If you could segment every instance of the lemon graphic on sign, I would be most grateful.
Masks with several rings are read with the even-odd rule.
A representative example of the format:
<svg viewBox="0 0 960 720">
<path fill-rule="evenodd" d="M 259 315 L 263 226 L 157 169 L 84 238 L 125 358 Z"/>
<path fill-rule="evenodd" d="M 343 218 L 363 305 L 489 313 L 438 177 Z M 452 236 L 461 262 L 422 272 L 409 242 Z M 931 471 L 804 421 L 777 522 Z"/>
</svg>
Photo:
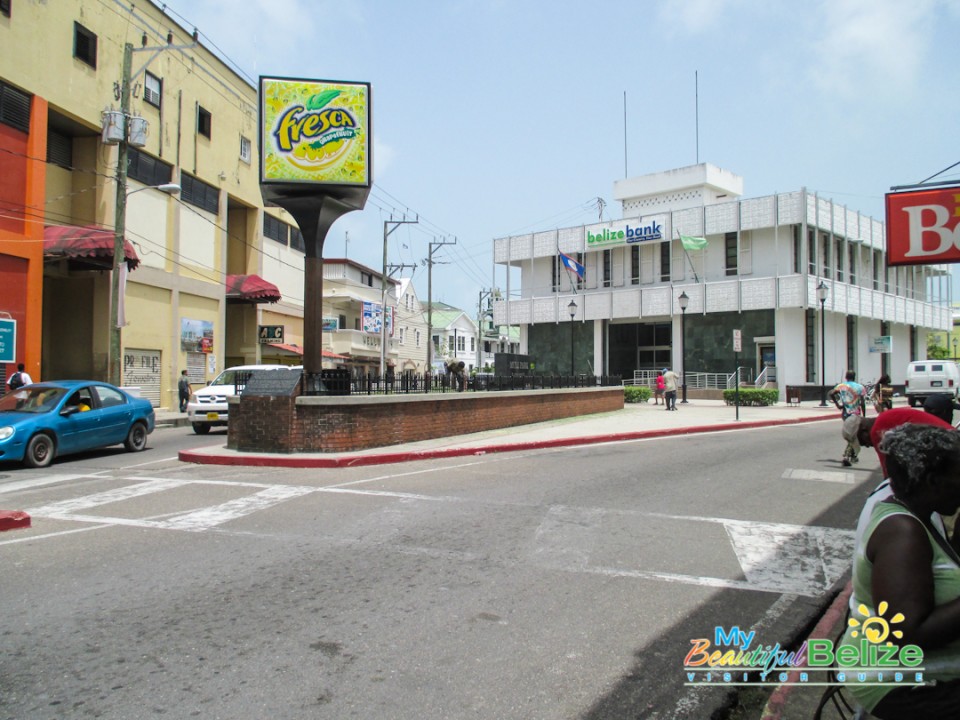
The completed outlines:
<svg viewBox="0 0 960 720">
<path fill-rule="evenodd" d="M 885 642 L 889 645 L 893 643 L 887 638 L 891 635 L 899 639 L 903 637 L 902 631 L 890 628 L 891 624 L 899 624 L 905 620 L 905 616 L 898 612 L 888 621 L 884 616 L 889 606 L 885 600 L 878 605 L 878 612 L 877 616 L 871 616 L 869 608 L 864 604 L 860 604 L 858 608 L 859 613 L 867 618 L 862 624 L 855 618 L 849 619 L 848 623 L 851 628 L 860 628 L 852 630 L 851 635 L 854 639 L 861 634 L 871 643 L 878 644 Z"/>
</svg>

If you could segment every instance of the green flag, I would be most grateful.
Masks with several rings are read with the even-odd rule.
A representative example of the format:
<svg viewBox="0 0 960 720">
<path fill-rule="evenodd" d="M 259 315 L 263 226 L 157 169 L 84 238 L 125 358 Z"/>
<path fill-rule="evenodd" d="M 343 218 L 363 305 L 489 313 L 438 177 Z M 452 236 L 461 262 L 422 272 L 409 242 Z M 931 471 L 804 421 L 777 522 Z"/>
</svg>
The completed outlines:
<svg viewBox="0 0 960 720">
<path fill-rule="evenodd" d="M 702 250 L 706 248 L 707 244 L 706 238 L 702 237 L 698 237 L 688 236 L 680 234 L 680 238 L 682 245 L 685 250 Z"/>
</svg>

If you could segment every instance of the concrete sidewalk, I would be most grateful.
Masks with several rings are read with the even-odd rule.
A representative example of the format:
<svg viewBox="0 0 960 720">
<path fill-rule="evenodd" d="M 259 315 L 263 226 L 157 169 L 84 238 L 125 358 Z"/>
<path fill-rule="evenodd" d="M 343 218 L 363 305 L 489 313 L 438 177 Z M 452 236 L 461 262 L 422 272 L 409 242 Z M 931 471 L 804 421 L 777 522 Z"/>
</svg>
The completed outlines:
<svg viewBox="0 0 960 720">
<path fill-rule="evenodd" d="M 678 403 L 676 412 L 666 412 L 662 405 L 644 404 L 627 404 L 623 410 L 404 444 L 353 452 L 277 454 L 241 452 L 227 449 L 225 435 L 211 437 L 212 446 L 180 452 L 180 460 L 202 464 L 327 468 L 396 463 L 430 459 L 639 439 L 681 434 L 743 429 L 822 420 L 839 420 L 839 412 L 833 405 L 822 409 L 815 402 L 791 406 L 784 404 L 766 407 L 741 407 L 739 411 L 719 400 L 690 400 L 686 405 Z"/>
</svg>

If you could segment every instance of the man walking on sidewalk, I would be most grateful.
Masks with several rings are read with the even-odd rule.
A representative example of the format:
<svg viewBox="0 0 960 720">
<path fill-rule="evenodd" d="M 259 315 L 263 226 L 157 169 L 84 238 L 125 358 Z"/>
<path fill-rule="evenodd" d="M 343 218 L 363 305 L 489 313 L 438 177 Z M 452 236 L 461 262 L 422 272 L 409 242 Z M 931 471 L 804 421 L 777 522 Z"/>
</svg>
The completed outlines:
<svg viewBox="0 0 960 720">
<path fill-rule="evenodd" d="M 667 411 L 676 410 L 676 400 L 678 384 L 679 379 L 676 373 L 672 369 L 664 368 L 663 375 L 665 386 L 665 399 Z"/>
<path fill-rule="evenodd" d="M 178 384 L 179 408 L 180 412 L 185 412 L 191 393 L 191 387 L 188 375 L 187 370 L 183 370 L 179 379 Z"/>
</svg>

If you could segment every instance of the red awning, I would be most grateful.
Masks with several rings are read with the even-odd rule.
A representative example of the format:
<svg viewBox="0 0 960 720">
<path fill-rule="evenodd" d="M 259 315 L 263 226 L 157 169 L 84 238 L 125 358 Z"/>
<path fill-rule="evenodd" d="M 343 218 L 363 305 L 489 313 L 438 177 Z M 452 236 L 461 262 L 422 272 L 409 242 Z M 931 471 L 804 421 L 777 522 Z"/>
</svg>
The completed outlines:
<svg viewBox="0 0 960 720">
<path fill-rule="evenodd" d="M 228 300 L 258 303 L 265 302 L 275 303 L 281 299 L 281 295 L 277 286 L 254 274 L 248 275 L 226 275 L 226 296 Z"/>
<path fill-rule="evenodd" d="M 50 257 L 85 258 L 109 258 L 112 266 L 115 235 L 113 231 L 94 226 L 44 226 L 44 255 Z M 141 262 L 130 240 L 124 239 L 124 255 L 129 270 L 134 270 Z"/>
</svg>

